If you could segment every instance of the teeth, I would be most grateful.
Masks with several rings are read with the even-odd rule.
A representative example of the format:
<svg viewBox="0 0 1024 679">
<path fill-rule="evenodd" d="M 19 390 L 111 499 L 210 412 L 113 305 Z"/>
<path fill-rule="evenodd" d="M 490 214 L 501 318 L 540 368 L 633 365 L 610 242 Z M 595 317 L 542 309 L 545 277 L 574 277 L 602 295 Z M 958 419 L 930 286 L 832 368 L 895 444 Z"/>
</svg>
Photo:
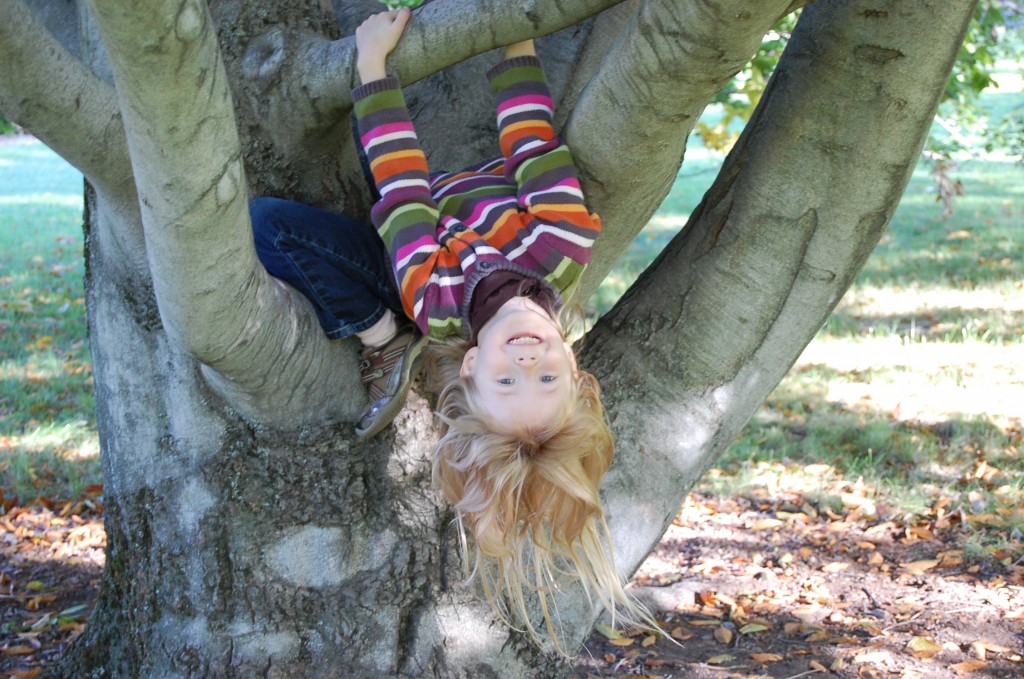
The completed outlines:
<svg viewBox="0 0 1024 679">
<path fill-rule="evenodd" d="M 517 345 L 532 344 L 539 344 L 541 340 L 539 338 L 532 336 L 519 336 L 508 340 L 507 344 Z"/>
</svg>

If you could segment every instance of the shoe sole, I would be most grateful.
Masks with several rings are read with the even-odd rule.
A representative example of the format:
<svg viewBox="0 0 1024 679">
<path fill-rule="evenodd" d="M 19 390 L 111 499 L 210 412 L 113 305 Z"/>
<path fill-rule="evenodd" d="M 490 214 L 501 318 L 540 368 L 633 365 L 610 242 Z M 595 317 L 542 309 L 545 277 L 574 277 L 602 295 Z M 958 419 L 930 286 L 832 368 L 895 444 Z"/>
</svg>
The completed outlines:
<svg viewBox="0 0 1024 679">
<path fill-rule="evenodd" d="M 358 438 L 365 439 L 371 437 L 382 430 L 390 424 L 404 405 L 412 382 L 411 376 L 415 372 L 420 361 L 422 350 L 427 342 L 427 336 L 420 336 L 410 346 L 408 360 L 404 361 L 401 376 L 399 389 L 385 407 L 378 411 L 377 416 L 366 429 L 360 430 L 357 426 L 356 433 Z"/>
</svg>

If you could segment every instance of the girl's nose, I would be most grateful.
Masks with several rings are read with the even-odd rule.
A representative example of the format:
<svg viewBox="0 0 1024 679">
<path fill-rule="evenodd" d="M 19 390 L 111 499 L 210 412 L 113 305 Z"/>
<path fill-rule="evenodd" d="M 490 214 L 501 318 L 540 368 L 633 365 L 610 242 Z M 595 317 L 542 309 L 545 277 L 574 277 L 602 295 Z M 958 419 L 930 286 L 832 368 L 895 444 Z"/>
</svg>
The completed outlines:
<svg viewBox="0 0 1024 679">
<path fill-rule="evenodd" d="M 516 361 L 521 365 L 529 365 L 537 362 L 538 356 L 532 353 L 522 354 L 516 357 Z"/>
</svg>

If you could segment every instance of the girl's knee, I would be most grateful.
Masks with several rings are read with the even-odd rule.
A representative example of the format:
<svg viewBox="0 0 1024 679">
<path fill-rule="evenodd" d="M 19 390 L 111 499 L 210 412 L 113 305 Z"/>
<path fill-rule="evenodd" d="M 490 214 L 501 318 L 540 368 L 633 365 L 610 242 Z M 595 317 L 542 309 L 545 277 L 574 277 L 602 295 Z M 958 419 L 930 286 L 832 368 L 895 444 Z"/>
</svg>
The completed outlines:
<svg viewBox="0 0 1024 679">
<path fill-rule="evenodd" d="M 250 216 L 255 243 L 258 253 L 273 248 L 281 231 L 280 224 L 282 209 L 288 202 L 281 199 L 269 197 L 261 197 L 250 200 L 249 205 Z"/>
</svg>

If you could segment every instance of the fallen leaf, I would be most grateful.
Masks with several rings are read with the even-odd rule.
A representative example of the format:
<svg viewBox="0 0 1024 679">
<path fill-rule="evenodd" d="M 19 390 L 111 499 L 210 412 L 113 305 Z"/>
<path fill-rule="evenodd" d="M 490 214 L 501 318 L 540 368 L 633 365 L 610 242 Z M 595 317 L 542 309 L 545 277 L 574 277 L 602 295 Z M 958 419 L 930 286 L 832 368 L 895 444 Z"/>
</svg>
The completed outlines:
<svg viewBox="0 0 1024 679">
<path fill-rule="evenodd" d="M 860 653 L 853 658 L 853 662 L 856 664 L 871 664 L 875 665 L 888 662 L 891 658 L 891 654 L 887 651 L 870 651 L 868 652 Z"/>
<path fill-rule="evenodd" d="M 598 624 L 593 628 L 608 639 L 619 639 L 623 636 L 620 630 L 617 629 L 608 625 Z"/>
<path fill-rule="evenodd" d="M 1007 647 L 982 640 L 976 640 L 971 645 L 973 650 L 978 659 L 985 660 L 987 653 L 1009 653 L 1013 650 Z"/>
<path fill-rule="evenodd" d="M 648 648 L 656 644 L 658 638 L 654 635 L 647 635 L 640 644 L 644 647 Z"/>
<path fill-rule="evenodd" d="M 907 647 L 914 656 L 920 659 L 926 659 L 931 658 L 942 650 L 942 646 L 938 644 L 928 637 L 915 636 L 908 642 Z"/>
<path fill-rule="evenodd" d="M 778 519 L 770 518 L 762 519 L 755 522 L 751 527 L 751 529 L 757 531 L 774 529 L 784 525 L 784 522 Z"/>
<path fill-rule="evenodd" d="M 952 669 L 959 673 L 968 673 L 985 668 L 988 664 L 985 660 L 972 659 L 951 665 Z"/>
<path fill-rule="evenodd" d="M 763 663 L 768 663 L 781 661 L 784 656 L 774 653 L 750 653 L 750 658 L 756 662 Z"/>
<path fill-rule="evenodd" d="M 609 639 L 608 642 L 609 644 L 620 647 L 624 647 L 631 646 L 634 642 L 634 638 L 616 638 L 614 639 Z"/>
<path fill-rule="evenodd" d="M 718 626 L 714 632 L 714 638 L 720 642 L 727 645 L 731 643 L 734 636 L 731 630 L 730 630 L 724 626 Z"/>
<path fill-rule="evenodd" d="M 735 658 L 734 656 L 727 654 L 723 654 L 719 655 L 713 656 L 707 660 L 707 664 L 714 665 L 718 665 L 733 661 Z"/>
<path fill-rule="evenodd" d="M 745 625 L 739 629 L 739 633 L 744 635 L 749 634 L 766 631 L 770 628 L 764 624 L 754 623 L 750 623 Z"/>
<path fill-rule="evenodd" d="M 821 663 L 815 660 L 811 660 L 809 664 L 811 668 L 820 672 L 828 672 L 829 670 Z"/>
<path fill-rule="evenodd" d="M 845 570 L 849 567 L 849 563 L 839 562 L 833 562 L 822 566 L 821 570 L 826 573 L 835 573 L 840 572 Z"/>
<path fill-rule="evenodd" d="M 42 673 L 42 668 L 31 668 L 33 669 L 17 670 L 13 671 L 9 679 L 33 679 Z"/>
<path fill-rule="evenodd" d="M 902 564 L 901 567 L 914 575 L 920 575 L 938 565 L 939 561 L 937 560 L 921 560 Z"/>
<path fill-rule="evenodd" d="M 693 634 L 688 632 L 681 626 L 677 626 L 671 631 L 670 635 L 675 639 L 682 641 L 688 640 L 693 638 Z"/>
</svg>

